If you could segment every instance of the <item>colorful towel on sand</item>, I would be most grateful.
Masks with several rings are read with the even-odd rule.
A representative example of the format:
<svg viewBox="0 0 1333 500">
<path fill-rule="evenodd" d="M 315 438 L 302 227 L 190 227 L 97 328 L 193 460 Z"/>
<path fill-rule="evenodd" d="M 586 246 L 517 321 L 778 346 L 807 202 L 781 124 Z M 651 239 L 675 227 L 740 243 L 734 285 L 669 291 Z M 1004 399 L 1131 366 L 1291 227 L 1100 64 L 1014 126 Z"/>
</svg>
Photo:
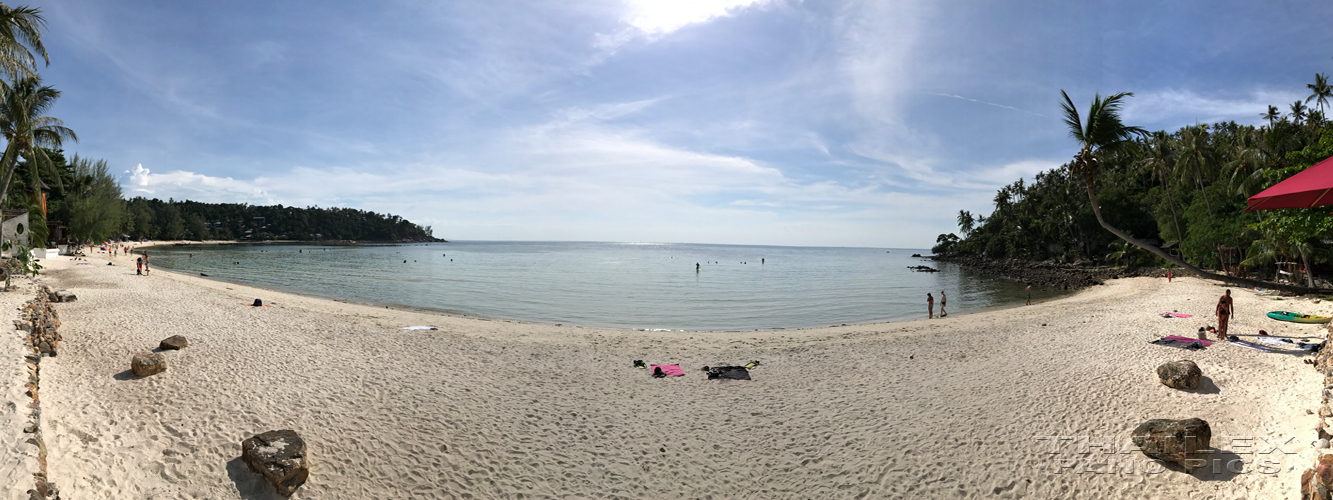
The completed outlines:
<svg viewBox="0 0 1333 500">
<path fill-rule="evenodd" d="M 1160 315 L 1164 318 L 1189 318 L 1193 315 L 1184 314 L 1169 312 L 1165 312 Z"/>
<path fill-rule="evenodd" d="M 651 365 L 648 370 L 654 374 L 657 368 L 661 368 L 664 376 L 683 376 L 684 373 L 680 365 Z"/>
<path fill-rule="evenodd" d="M 1236 345 L 1264 352 L 1271 352 L 1270 348 L 1260 345 L 1245 341 L 1230 341 L 1230 344 Z"/>
<path fill-rule="evenodd" d="M 1163 338 L 1170 340 L 1174 340 L 1187 343 L 1191 343 L 1196 341 L 1201 343 L 1205 347 L 1211 346 L 1213 342 L 1208 340 L 1171 335 Z"/>
</svg>

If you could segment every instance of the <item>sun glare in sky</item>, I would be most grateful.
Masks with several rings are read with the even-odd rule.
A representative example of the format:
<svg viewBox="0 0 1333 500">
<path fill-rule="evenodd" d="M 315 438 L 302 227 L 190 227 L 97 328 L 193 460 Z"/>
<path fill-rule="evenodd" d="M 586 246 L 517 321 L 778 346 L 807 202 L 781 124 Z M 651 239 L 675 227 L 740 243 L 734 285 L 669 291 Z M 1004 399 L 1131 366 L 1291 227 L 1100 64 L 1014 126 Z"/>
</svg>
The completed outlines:
<svg viewBox="0 0 1333 500">
<path fill-rule="evenodd" d="M 626 19 L 629 24 L 649 34 L 662 34 L 669 33 L 689 24 L 708 21 L 713 18 L 727 15 L 735 9 L 763 3 L 767 0 L 627 0 L 629 11 Z"/>
</svg>

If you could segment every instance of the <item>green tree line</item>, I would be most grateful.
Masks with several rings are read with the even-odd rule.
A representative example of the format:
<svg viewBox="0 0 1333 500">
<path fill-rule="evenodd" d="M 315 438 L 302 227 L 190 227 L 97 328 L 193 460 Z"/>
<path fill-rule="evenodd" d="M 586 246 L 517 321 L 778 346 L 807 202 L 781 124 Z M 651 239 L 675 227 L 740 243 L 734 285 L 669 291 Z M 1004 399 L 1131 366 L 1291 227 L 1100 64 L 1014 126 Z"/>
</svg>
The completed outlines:
<svg viewBox="0 0 1333 500">
<path fill-rule="evenodd" d="M 1333 91 L 1325 74 L 1317 74 L 1308 98 L 1287 105 L 1285 111 L 1271 104 L 1264 113 L 1255 113 L 1266 122 L 1256 127 L 1229 122 L 1185 126 L 1175 131 L 1147 131 L 1120 122 L 1119 105 L 1133 94 L 1097 95 L 1085 118 L 1065 95 L 1066 122 L 1080 149 L 1070 162 L 1035 176 L 1030 182 L 1022 178 L 997 190 L 990 215 L 958 214 L 958 233 L 940 234 L 933 252 L 979 255 L 987 257 L 1130 265 L 1161 265 L 1169 262 L 1206 269 L 1222 269 L 1233 254 L 1247 272 L 1268 273 L 1275 262 L 1296 262 L 1313 271 L 1329 260 L 1333 221 L 1328 208 L 1245 212 L 1247 198 L 1333 155 L 1333 134 L 1324 115 Z M 1306 273 L 1307 286 L 1314 286 L 1312 273 Z"/>
<path fill-rule="evenodd" d="M 435 241 L 430 226 L 420 226 L 398 216 L 348 208 L 288 207 L 280 205 L 256 206 L 245 204 L 221 204 L 171 200 L 165 201 L 137 197 L 126 201 L 121 227 L 124 235 L 134 239 L 197 240 L 213 239 L 232 240 L 282 240 Z"/>
</svg>

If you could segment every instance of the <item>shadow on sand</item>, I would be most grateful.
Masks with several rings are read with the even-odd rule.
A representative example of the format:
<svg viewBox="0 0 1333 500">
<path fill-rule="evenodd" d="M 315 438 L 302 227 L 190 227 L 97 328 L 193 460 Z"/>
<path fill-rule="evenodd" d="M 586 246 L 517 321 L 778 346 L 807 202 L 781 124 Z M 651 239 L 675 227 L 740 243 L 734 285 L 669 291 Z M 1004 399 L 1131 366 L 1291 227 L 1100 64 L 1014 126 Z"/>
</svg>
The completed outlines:
<svg viewBox="0 0 1333 500">
<path fill-rule="evenodd" d="M 1244 458 L 1232 451 L 1212 449 L 1203 467 L 1193 469 L 1187 473 L 1202 481 L 1230 481 L 1241 473 L 1254 474 L 1261 472 L 1253 461 L 1254 455 Z M 1173 472 L 1186 473 L 1185 469 L 1177 464 L 1158 460 L 1158 462 L 1169 471 Z"/>
<path fill-rule="evenodd" d="M 1190 390 L 1185 390 L 1188 392 L 1198 394 L 1220 394 L 1220 389 L 1213 381 L 1210 377 L 1202 376 L 1200 380 L 1200 385 L 1198 389 Z"/>
<path fill-rule="evenodd" d="M 260 474 L 250 471 L 248 467 L 239 456 L 227 462 L 226 468 L 227 473 L 235 485 L 240 498 L 247 500 L 289 500 L 278 494 L 272 485 L 267 482 Z"/>
</svg>

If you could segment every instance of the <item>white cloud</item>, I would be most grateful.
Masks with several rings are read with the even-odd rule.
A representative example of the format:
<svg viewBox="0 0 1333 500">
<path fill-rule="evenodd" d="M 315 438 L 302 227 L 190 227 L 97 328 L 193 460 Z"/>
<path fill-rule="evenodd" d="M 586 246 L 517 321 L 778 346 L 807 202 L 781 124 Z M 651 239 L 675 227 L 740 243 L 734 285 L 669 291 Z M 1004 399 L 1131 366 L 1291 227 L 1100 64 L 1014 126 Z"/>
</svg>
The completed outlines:
<svg viewBox="0 0 1333 500">
<path fill-rule="evenodd" d="M 173 171 L 162 174 L 154 174 L 140 164 L 132 171 L 125 171 L 128 177 L 128 182 L 122 184 L 128 197 L 140 196 L 150 198 L 188 200 L 219 203 L 221 202 L 232 203 L 276 204 L 281 202 L 251 182 L 210 176 L 186 171 Z"/>
<path fill-rule="evenodd" d="M 628 10 L 623 22 L 646 34 L 655 36 L 670 33 L 690 24 L 707 22 L 715 18 L 727 16 L 751 6 L 764 4 L 769 0 L 626 0 Z"/>
<path fill-rule="evenodd" d="M 1137 93 L 1132 97 L 1126 98 L 1123 110 L 1126 122 L 1132 124 L 1151 124 L 1153 128 L 1163 128 L 1169 131 L 1196 123 L 1207 124 L 1225 121 L 1235 121 L 1242 124 L 1258 125 L 1264 121 L 1261 117 L 1269 105 L 1275 105 L 1284 114 L 1289 113 L 1289 105 L 1296 100 L 1304 101 L 1306 95 L 1288 91 L 1255 90 L 1243 95 L 1229 96 L 1200 94 L 1193 91 L 1170 88 Z"/>
<path fill-rule="evenodd" d="M 691 24 L 706 23 L 718 18 L 730 16 L 746 9 L 767 4 L 772 0 L 625 0 L 625 13 L 621 19 L 622 27 L 609 33 L 595 33 L 593 47 L 600 51 L 591 58 L 589 65 L 599 64 L 623 46 L 639 39 L 654 41 Z"/>
</svg>

